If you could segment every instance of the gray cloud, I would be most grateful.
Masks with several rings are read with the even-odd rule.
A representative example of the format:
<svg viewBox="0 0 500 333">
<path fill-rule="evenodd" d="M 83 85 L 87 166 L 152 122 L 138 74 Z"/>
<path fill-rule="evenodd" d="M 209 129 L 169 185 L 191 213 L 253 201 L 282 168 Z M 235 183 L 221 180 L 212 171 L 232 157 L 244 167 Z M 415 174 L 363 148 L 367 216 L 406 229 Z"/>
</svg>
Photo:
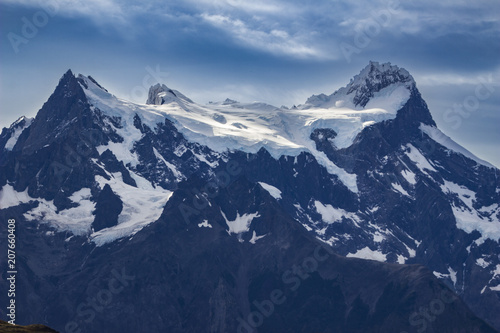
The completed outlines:
<svg viewBox="0 0 500 333">
<path fill-rule="evenodd" d="M 461 1 L 417 1 L 377 0 L 368 2 L 336 1 L 223 0 L 147 1 L 90 0 L 86 1 L 50 0 L 44 3 L 57 3 L 57 12 L 29 43 L 20 45 L 20 52 L 15 54 L 5 35 L 10 32 L 21 33 L 23 16 L 29 19 L 42 7 L 32 0 L 0 0 L 3 15 L 1 25 L 4 36 L 0 42 L 2 92 L 0 96 L 2 117 L 1 125 L 6 126 L 21 114 L 34 114 L 51 92 L 50 82 L 56 82 L 67 68 L 102 78 L 104 84 L 118 95 L 127 95 L 133 87 L 141 82 L 145 67 L 159 65 L 169 72 L 168 85 L 181 90 L 200 102 L 230 97 L 245 101 L 259 100 L 278 105 L 290 105 L 304 102 L 308 96 L 322 92 L 328 94 L 344 84 L 370 60 L 389 61 L 409 70 L 414 76 L 440 126 L 450 132 L 445 123 L 439 123 L 444 108 L 461 102 L 482 76 L 498 83 L 500 79 L 500 4 L 497 0 Z M 489 117 L 498 110 L 498 98 L 483 102 L 484 107 L 464 125 L 468 132 L 482 131 L 484 137 L 500 145 L 494 123 Z M 479 137 L 451 131 L 450 136 L 458 135 L 470 144 L 476 144 Z M 355 50 L 347 60 L 342 45 L 351 45 Z"/>
</svg>

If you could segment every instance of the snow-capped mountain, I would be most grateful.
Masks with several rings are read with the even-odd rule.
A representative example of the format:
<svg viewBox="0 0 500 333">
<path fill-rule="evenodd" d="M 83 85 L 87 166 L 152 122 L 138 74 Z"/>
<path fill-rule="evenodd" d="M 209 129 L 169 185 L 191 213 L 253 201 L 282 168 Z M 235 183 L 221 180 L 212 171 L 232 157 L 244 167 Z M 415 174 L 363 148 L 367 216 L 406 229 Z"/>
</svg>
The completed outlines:
<svg viewBox="0 0 500 333">
<path fill-rule="evenodd" d="M 92 78 L 68 72 L 34 119 L 21 118 L 0 134 L 0 216 L 17 219 L 24 243 L 25 295 L 19 299 L 35 309 L 24 320 L 45 323 L 62 330 L 68 322 L 102 331 L 137 331 L 142 326 L 127 317 L 134 313 L 146 315 L 148 331 L 221 331 L 250 329 L 248 319 L 272 290 L 280 290 L 290 302 L 274 303 L 272 313 L 251 329 L 257 331 L 276 331 L 279 326 L 305 331 L 416 331 L 424 326 L 427 331 L 471 331 L 473 326 L 490 331 L 460 300 L 450 303 L 431 319 L 418 312 L 450 288 L 480 317 L 499 329 L 500 293 L 500 182 L 497 169 L 460 146 L 438 129 L 410 73 L 396 66 L 372 62 L 346 86 L 329 95 L 314 95 L 296 109 L 279 108 L 263 103 L 242 103 L 232 100 L 201 105 L 161 83 L 151 87 L 146 104 L 137 104 L 115 97 Z M 97 297 L 112 269 L 135 274 L 131 290 L 116 295 L 106 314 L 82 315 L 86 297 Z M 286 287 L 297 277 L 287 273 L 290 267 L 304 263 L 318 244 L 333 251 L 322 265 L 301 276 L 297 290 Z M 112 317 L 114 326 L 105 321 Z"/>
</svg>

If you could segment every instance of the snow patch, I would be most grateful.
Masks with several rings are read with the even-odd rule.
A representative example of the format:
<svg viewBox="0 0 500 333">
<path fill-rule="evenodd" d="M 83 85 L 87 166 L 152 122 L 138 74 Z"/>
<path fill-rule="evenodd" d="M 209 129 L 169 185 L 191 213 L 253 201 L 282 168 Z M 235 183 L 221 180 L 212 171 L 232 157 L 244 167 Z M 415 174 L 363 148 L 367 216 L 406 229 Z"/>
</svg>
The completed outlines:
<svg viewBox="0 0 500 333">
<path fill-rule="evenodd" d="M 26 128 L 30 126 L 33 120 L 34 119 L 30 119 L 24 118 L 26 117 L 21 117 L 13 124 L 12 124 L 11 128 L 23 120 L 26 119 L 26 122 L 24 126 L 16 128 L 6 143 L 4 147 L 5 149 L 10 151 L 13 149 L 19 138 L 19 137 Z"/>
<path fill-rule="evenodd" d="M 450 267 L 448 267 L 449 275 L 450 278 L 453 283 L 454 287 L 456 285 L 457 279 L 457 272 L 455 271 Z"/>
<path fill-rule="evenodd" d="M 356 221 L 360 220 L 357 215 L 339 208 L 335 208 L 329 204 L 324 205 L 319 201 L 316 200 L 314 203 L 317 212 L 321 215 L 324 222 L 329 223 L 341 222 L 344 217 Z"/>
<path fill-rule="evenodd" d="M 181 172 L 179 172 L 176 166 L 169 162 L 165 160 L 165 158 L 158 152 L 156 148 L 153 147 L 153 151 L 157 159 L 163 162 L 172 172 L 174 176 L 178 182 L 182 181 L 185 177 L 184 176 Z"/>
<path fill-rule="evenodd" d="M 264 237 L 268 235 L 266 234 L 261 236 L 257 236 L 256 233 L 255 229 L 253 232 L 253 234 L 251 240 L 249 242 L 253 244 L 255 244 L 257 240 L 264 238 Z"/>
<path fill-rule="evenodd" d="M 404 243 L 402 243 L 406 248 L 410 257 L 410 258 L 414 258 L 416 255 L 416 251 Z M 418 248 L 418 245 L 417 246 Z"/>
<path fill-rule="evenodd" d="M 4 209 L 15 206 L 32 201 L 37 199 L 32 198 L 28 195 L 28 191 L 27 187 L 23 192 L 17 192 L 11 185 L 7 184 L 2 187 L 0 191 L 0 209 Z"/>
<path fill-rule="evenodd" d="M 471 233 L 476 230 L 481 234 L 481 237 L 474 242 L 478 245 L 481 245 L 488 238 L 498 242 L 500 238 L 500 222 L 497 217 L 493 216 L 489 219 L 479 215 L 477 211 L 468 209 L 467 207 L 458 207 L 453 204 L 452 203 L 451 208 L 456 220 L 457 228 L 461 229 L 468 233 Z"/>
<path fill-rule="evenodd" d="M 138 187 L 132 186 L 123 182 L 122 176 L 119 172 L 111 174 L 111 179 L 107 180 L 103 177 L 98 175 L 94 178 L 102 189 L 105 184 L 109 184 L 114 193 L 119 196 L 123 204 L 123 208 L 118 217 L 118 224 L 112 227 L 100 230 L 91 234 L 91 239 L 99 246 L 124 237 L 132 236 L 149 224 L 159 219 L 165 205 L 172 195 L 172 191 L 166 190 L 160 187 L 153 187 L 151 183 L 147 180 L 130 171 L 130 174 L 135 181 Z"/>
<path fill-rule="evenodd" d="M 398 192 L 406 196 L 411 197 L 406 190 L 404 190 L 402 186 L 399 184 L 395 183 L 391 183 L 392 188 L 397 192 Z"/>
<path fill-rule="evenodd" d="M 203 222 L 198 224 L 198 227 L 202 228 L 200 227 L 212 228 L 212 225 L 208 223 L 208 220 L 204 220 Z"/>
<path fill-rule="evenodd" d="M 448 278 L 451 276 L 448 274 L 446 274 L 435 271 L 433 271 L 433 273 L 437 278 L 442 279 Z"/>
<path fill-rule="evenodd" d="M 282 195 L 281 197 L 282 192 L 277 188 L 273 186 L 263 182 L 258 182 L 268 193 L 276 199 L 278 200 L 282 198 Z"/>
<path fill-rule="evenodd" d="M 384 239 L 385 241 L 385 236 L 381 234 L 381 233 L 377 231 L 378 232 L 376 232 L 372 235 L 373 237 L 373 241 L 379 243 L 383 241 Z"/>
<path fill-rule="evenodd" d="M 464 186 L 456 184 L 450 181 L 444 180 L 444 184 L 440 186 L 443 193 L 453 195 L 456 200 L 450 204 L 456 221 L 457 228 L 461 229 L 468 233 L 472 233 L 476 229 L 482 236 L 474 242 L 478 245 L 481 245 L 488 238 L 498 242 L 500 238 L 500 221 L 498 217 L 500 210 L 497 204 L 491 205 L 487 207 L 482 207 L 476 210 L 473 206 L 476 198 L 476 193 Z"/>
<path fill-rule="evenodd" d="M 221 209 L 221 213 L 226 222 L 229 229 L 228 231 L 229 235 L 234 234 L 238 235 L 238 239 L 242 242 L 241 234 L 249 231 L 251 223 L 254 218 L 260 217 L 258 212 L 251 214 L 245 214 L 241 215 L 237 212 L 236 218 L 232 221 L 228 220 L 226 216 Z"/>
<path fill-rule="evenodd" d="M 407 258 L 402 255 L 397 254 L 399 255 L 397 255 L 397 260 L 398 264 L 405 264 L 405 263 L 407 259 Z"/>
<path fill-rule="evenodd" d="M 422 154 L 418 149 L 411 144 L 406 144 L 407 150 L 405 153 L 409 158 L 424 174 L 429 175 L 426 171 L 430 171 L 437 172 L 437 171 Z"/>
<path fill-rule="evenodd" d="M 386 262 L 387 259 L 385 254 L 384 254 L 380 251 L 376 250 L 372 250 L 368 247 L 364 247 L 366 248 L 361 249 L 354 253 L 348 253 L 346 257 L 352 257 L 364 259 L 369 259 L 378 261 L 382 262 Z"/>
<path fill-rule="evenodd" d="M 91 190 L 88 188 L 82 188 L 82 189 L 73 193 L 69 198 L 74 203 L 78 206 L 58 211 L 52 200 L 48 201 L 44 199 L 35 199 L 39 202 L 38 206 L 25 213 L 24 216 L 28 221 L 35 221 L 48 224 L 60 232 L 69 231 L 75 235 L 84 235 L 89 233 L 91 229 L 91 225 L 94 219 L 94 215 L 90 214 L 95 208 L 95 203 L 90 200 L 91 196 Z"/>
<path fill-rule="evenodd" d="M 456 153 L 461 154 L 470 159 L 475 161 L 477 163 L 485 166 L 491 168 L 496 168 L 493 165 L 479 158 L 465 148 L 460 145 L 454 141 L 449 137 L 442 132 L 436 127 L 424 124 L 420 124 L 420 129 L 423 133 L 427 134 L 430 138 L 443 146 Z"/>
<path fill-rule="evenodd" d="M 453 194 L 457 195 L 460 200 L 471 210 L 473 209 L 473 203 L 476 197 L 476 193 L 470 190 L 466 187 L 454 183 L 446 180 L 444 180 L 444 184 L 440 186 L 441 190 L 446 194 Z"/>
<path fill-rule="evenodd" d="M 476 264 L 481 267 L 484 268 L 485 268 L 491 264 L 482 258 L 478 258 L 476 261 Z"/>
<path fill-rule="evenodd" d="M 416 178 L 416 176 L 412 171 L 408 170 L 402 170 L 401 174 L 406 180 L 409 184 L 414 185 L 417 183 Z"/>
</svg>

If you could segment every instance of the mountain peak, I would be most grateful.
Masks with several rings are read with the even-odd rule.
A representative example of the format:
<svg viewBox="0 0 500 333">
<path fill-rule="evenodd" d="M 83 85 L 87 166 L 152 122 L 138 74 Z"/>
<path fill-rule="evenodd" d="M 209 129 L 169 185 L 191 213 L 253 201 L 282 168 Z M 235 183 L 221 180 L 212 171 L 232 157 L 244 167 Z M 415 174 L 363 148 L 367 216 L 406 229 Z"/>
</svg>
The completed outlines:
<svg viewBox="0 0 500 333">
<path fill-rule="evenodd" d="M 354 93 L 353 100 L 353 105 L 358 106 L 365 107 L 374 94 L 391 85 L 396 84 L 402 84 L 411 90 L 415 88 L 415 81 L 408 71 L 403 68 L 393 65 L 390 62 L 381 64 L 377 62 L 371 61 L 359 74 L 355 76 L 347 86 L 347 95 Z"/>
<path fill-rule="evenodd" d="M 157 105 L 168 104 L 172 102 L 186 101 L 192 103 L 192 101 L 184 95 L 177 90 L 173 90 L 168 87 L 164 84 L 157 83 L 157 84 L 150 87 L 146 104 Z"/>
<path fill-rule="evenodd" d="M 387 103 L 374 103 L 368 104 L 373 99 L 394 99 L 393 93 L 398 89 L 398 96 L 403 92 L 408 96 L 402 99 L 408 98 L 411 92 L 416 91 L 415 81 L 408 71 L 390 63 L 382 63 L 370 61 L 368 65 L 350 80 L 349 84 L 328 96 L 324 94 L 314 95 L 307 100 L 306 105 L 325 107 L 340 107 L 344 106 L 362 109 L 370 107 L 377 107 L 386 106 Z M 394 112 L 398 110 L 390 110 Z"/>
<path fill-rule="evenodd" d="M 393 65 L 389 62 L 385 63 L 381 63 L 374 61 L 370 61 L 368 65 L 357 75 L 351 80 L 351 83 L 369 79 L 372 81 L 378 81 L 384 78 L 388 79 L 390 83 L 403 82 L 407 82 L 414 83 L 414 79 L 411 75 L 406 69 L 398 67 L 397 65 Z"/>
<path fill-rule="evenodd" d="M 73 76 L 74 78 L 74 75 L 71 69 L 68 69 L 65 73 L 61 79 L 61 80 L 65 78 L 66 77 Z"/>
<path fill-rule="evenodd" d="M 24 149 L 28 152 L 33 152 L 47 144 L 53 141 L 56 137 L 61 135 L 62 130 L 68 131 L 69 127 L 68 125 L 75 121 L 75 119 L 81 119 L 85 117 L 85 113 L 89 108 L 87 98 L 77 78 L 70 69 L 61 78 L 56 88 L 45 104 L 42 107 L 37 114 L 30 127 L 30 135 L 25 138 Z M 44 140 L 39 139 L 44 137 Z"/>
</svg>

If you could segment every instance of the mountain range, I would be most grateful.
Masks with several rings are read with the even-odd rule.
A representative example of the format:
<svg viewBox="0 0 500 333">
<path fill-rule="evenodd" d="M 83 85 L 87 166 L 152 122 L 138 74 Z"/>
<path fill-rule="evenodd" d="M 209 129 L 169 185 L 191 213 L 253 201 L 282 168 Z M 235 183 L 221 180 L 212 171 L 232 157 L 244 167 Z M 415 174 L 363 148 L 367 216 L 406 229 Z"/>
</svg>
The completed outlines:
<svg viewBox="0 0 500 333">
<path fill-rule="evenodd" d="M 409 71 L 393 65 L 370 62 L 350 83 L 331 94 L 312 95 L 303 105 L 278 108 L 261 102 L 243 103 L 229 99 L 202 105 L 161 83 L 150 88 L 146 104 L 138 104 L 115 97 L 91 77 L 66 72 L 50 97 L 33 119 L 22 117 L 0 133 L 0 218 L 16 220 L 18 323 L 43 323 L 62 332 L 495 332 L 500 328 L 500 182 L 497 168 L 463 148 L 439 130 Z M 0 238 L 7 239 L 7 224 L 1 223 Z M 2 273 L 1 287 L 7 287 L 6 273 Z M 6 272 L 6 258 L 1 257 L 2 272 Z M 7 242 L 0 242 L 0 246 L 7 254 Z M 7 318 L 3 305 L 0 316 Z M 3 292 L 0 301 L 8 304 Z"/>
</svg>

